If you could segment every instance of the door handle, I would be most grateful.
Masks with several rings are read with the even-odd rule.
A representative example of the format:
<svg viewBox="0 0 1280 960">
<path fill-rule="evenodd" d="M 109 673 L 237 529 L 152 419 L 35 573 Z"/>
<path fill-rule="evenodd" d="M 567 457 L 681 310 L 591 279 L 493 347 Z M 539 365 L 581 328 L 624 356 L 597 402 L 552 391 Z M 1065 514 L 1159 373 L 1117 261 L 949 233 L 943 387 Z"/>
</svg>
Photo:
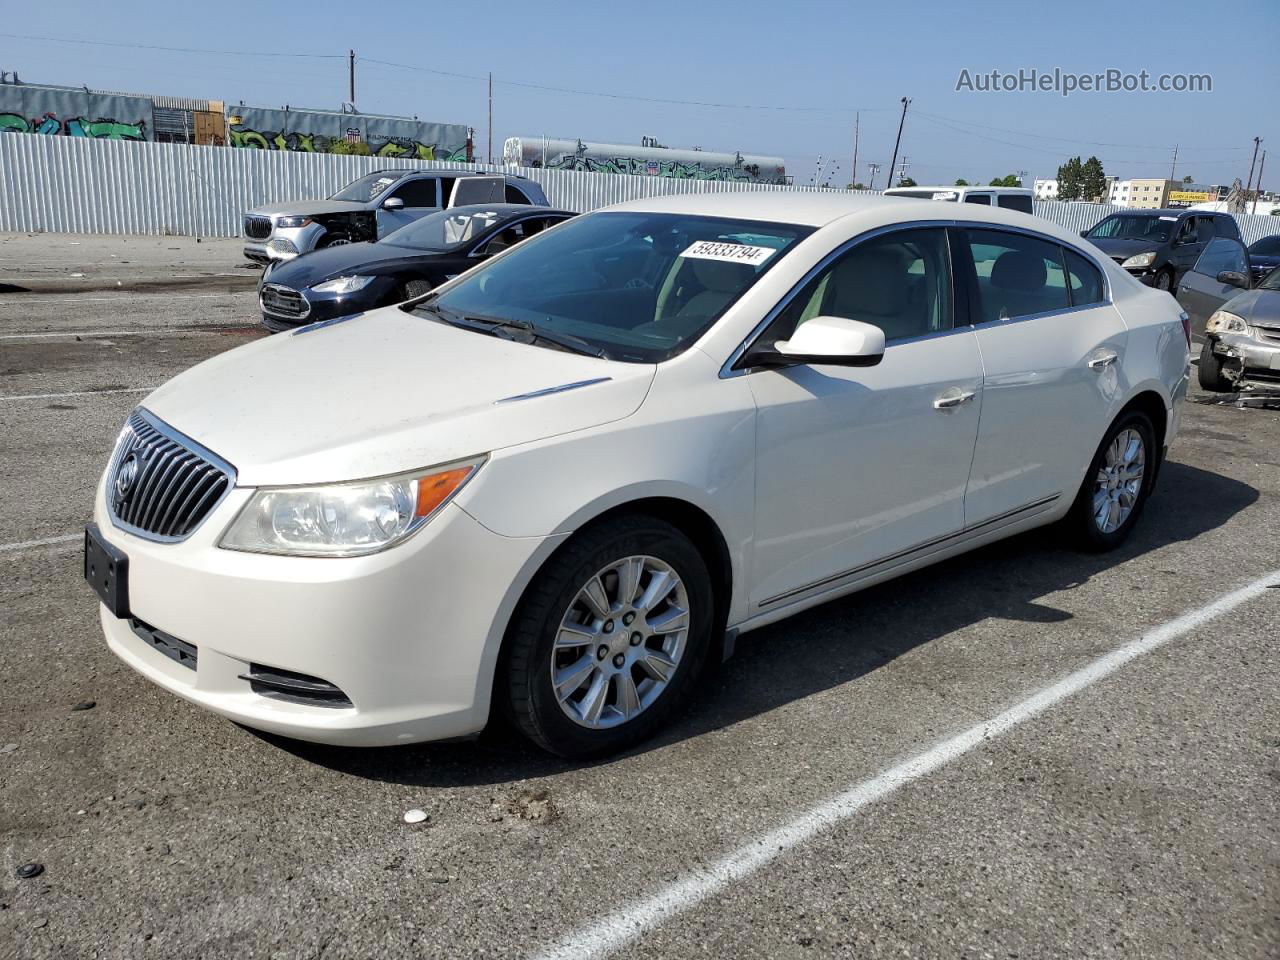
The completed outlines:
<svg viewBox="0 0 1280 960">
<path fill-rule="evenodd" d="M 933 402 L 933 408 L 940 410 L 954 409 L 972 400 L 976 395 L 974 391 L 964 390 L 960 388 L 953 387 L 940 394 Z"/>
<path fill-rule="evenodd" d="M 1108 351 L 1088 361 L 1088 367 L 1096 371 L 1100 371 L 1108 367 L 1116 362 L 1118 358 L 1118 354 L 1112 351 Z"/>
</svg>

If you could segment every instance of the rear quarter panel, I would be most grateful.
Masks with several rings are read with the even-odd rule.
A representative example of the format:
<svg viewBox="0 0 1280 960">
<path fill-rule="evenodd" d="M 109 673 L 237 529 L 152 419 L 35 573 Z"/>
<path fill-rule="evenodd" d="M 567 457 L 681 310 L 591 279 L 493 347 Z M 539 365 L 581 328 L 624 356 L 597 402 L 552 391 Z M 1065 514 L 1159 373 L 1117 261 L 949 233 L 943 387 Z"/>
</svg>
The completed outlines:
<svg viewBox="0 0 1280 960">
<path fill-rule="evenodd" d="M 1171 443 L 1179 428 L 1180 402 L 1185 398 L 1189 379 L 1189 350 L 1181 318 L 1182 308 L 1169 293 L 1144 286 L 1125 275 L 1122 282 L 1113 277 L 1113 300 L 1128 328 L 1128 337 L 1121 371 L 1124 403 L 1143 392 L 1152 391 L 1161 397 L 1167 412 L 1165 444 Z"/>
</svg>

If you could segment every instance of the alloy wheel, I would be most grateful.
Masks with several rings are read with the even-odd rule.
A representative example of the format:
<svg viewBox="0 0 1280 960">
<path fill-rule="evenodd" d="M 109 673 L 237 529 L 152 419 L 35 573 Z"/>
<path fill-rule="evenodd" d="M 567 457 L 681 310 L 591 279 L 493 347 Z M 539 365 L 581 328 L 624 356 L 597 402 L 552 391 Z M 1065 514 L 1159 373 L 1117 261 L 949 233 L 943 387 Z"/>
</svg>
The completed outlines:
<svg viewBox="0 0 1280 960">
<path fill-rule="evenodd" d="M 564 714 L 580 726 L 603 730 L 628 722 L 650 707 L 669 685 L 686 650 L 691 620 L 686 586 L 671 565 L 655 557 L 642 555 L 625 557 L 601 569 L 580 587 L 561 620 L 551 653 L 550 678 L 556 700 Z"/>
<path fill-rule="evenodd" d="M 1092 511 L 1095 524 L 1102 533 L 1113 533 L 1127 521 L 1136 506 L 1142 487 L 1145 470 L 1145 445 L 1141 435 L 1135 428 L 1128 427 L 1118 433 L 1109 445 L 1095 479 L 1095 487 L 1092 499 Z"/>
</svg>

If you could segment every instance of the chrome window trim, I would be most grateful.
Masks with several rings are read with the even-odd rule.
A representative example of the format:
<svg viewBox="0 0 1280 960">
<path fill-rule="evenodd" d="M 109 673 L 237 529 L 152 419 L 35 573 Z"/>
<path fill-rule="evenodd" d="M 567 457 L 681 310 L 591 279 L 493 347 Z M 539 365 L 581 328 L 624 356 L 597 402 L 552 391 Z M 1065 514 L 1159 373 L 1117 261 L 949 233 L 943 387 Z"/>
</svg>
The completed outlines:
<svg viewBox="0 0 1280 960">
<path fill-rule="evenodd" d="M 203 445 L 172 427 L 144 407 L 140 406 L 133 411 L 168 440 L 179 444 L 196 454 L 221 471 L 227 478 L 228 482 L 222 494 L 212 504 L 198 523 L 182 536 L 168 536 L 151 533 L 121 520 L 116 514 L 111 488 L 123 449 L 121 445 L 113 452 L 107 474 L 107 483 L 104 493 L 107 512 L 114 526 L 139 538 L 158 543 L 177 543 L 188 539 L 197 532 L 237 486 L 238 472 L 233 465 Z"/>
<path fill-rule="evenodd" d="M 1104 286 L 1103 299 L 1094 303 L 1000 320 L 954 326 L 950 329 L 892 341 L 886 344 L 886 351 L 898 345 L 962 332 L 1107 306 L 1114 306 L 1111 279 L 1097 257 L 1073 243 L 1027 228 L 975 220 L 955 219 L 910 221 L 881 226 L 864 232 L 846 240 L 825 255 L 775 304 L 732 353 L 720 369 L 719 378 L 726 379 L 755 372 L 758 368 L 734 369 L 735 365 L 761 335 L 809 282 L 836 259 L 857 245 L 888 233 L 914 229 L 936 228 L 983 229 L 1021 234 L 1068 249 L 1082 257 L 1101 272 Z M 951 264 L 954 293 L 954 263 Z M 956 306 L 953 301 L 953 323 Z"/>
</svg>

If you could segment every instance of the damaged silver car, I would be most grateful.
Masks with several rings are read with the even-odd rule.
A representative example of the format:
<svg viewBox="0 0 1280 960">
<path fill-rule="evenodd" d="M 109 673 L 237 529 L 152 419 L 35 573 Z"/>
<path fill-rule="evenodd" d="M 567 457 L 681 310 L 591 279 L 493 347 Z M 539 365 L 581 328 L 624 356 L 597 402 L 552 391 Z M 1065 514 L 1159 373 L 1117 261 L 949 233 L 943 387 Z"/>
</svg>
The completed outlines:
<svg viewBox="0 0 1280 960">
<path fill-rule="evenodd" d="M 1212 240 L 1180 284 L 1176 298 L 1190 317 L 1193 331 L 1204 335 L 1198 369 L 1199 386 L 1214 392 L 1240 392 L 1262 388 L 1280 389 L 1280 268 L 1271 271 L 1255 285 L 1248 252 L 1239 241 L 1221 237 Z"/>
</svg>

